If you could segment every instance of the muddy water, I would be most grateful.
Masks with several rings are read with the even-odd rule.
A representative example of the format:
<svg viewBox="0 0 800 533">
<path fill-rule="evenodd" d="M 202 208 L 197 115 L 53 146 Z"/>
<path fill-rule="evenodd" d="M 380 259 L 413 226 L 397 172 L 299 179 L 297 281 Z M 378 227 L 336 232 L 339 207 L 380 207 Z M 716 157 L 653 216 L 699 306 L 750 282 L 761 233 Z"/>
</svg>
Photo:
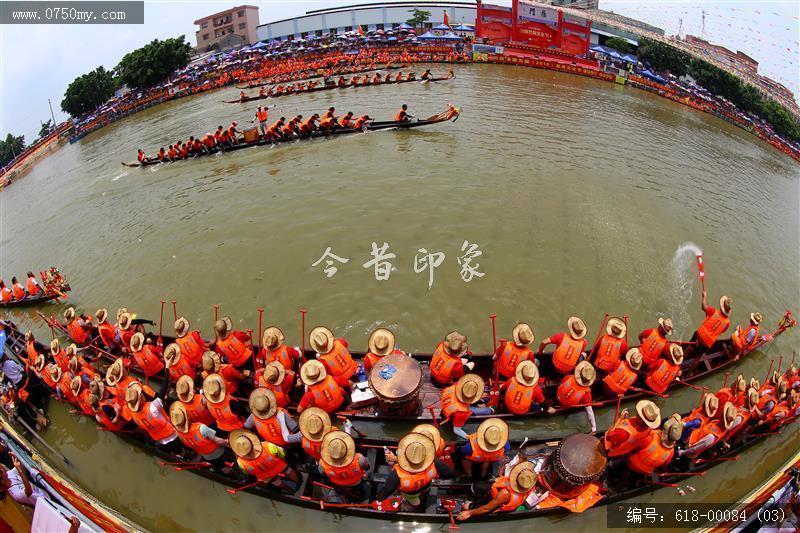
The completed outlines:
<svg viewBox="0 0 800 533">
<path fill-rule="evenodd" d="M 605 312 L 630 316 L 632 334 L 652 325 L 657 316 L 673 314 L 678 332 L 687 338 L 700 318 L 699 291 L 685 244 L 691 242 L 704 250 L 710 299 L 716 300 L 723 291 L 734 299 L 734 321 L 742 322 L 757 309 L 772 328 L 784 310 L 800 303 L 799 213 L 800 185 L 796 164 L 766 144 L 720 120 L 640 91 L 567 75 L 497 66 L 458 67 L 455 81 L 353 89 L 277 99 L 270 116 L 319 113 L 331 106 L 387 120 L 404 101 L 419 116 L 435 115 L 449 100 L 464 109 L 458 122 L 405 132 L 380 132 L 245 151 L 144 169 L 124 169 L 118 162 L 134 160 L 138 146 L 153 154 L 161 146 L 238 120 L 241 126 L 251 120 L 255 106 L 221 104 L 239 93 L 233 88 L 158 106 L 101 130 L 43 160 L 26 178 L 0 194 L 0 273 L 5 277 L 58 264 L 74 288 L 68 301 L 85 311 L 126 306 L 157 321 L 160 300 L 178 300 L 178 310 L 209 335 L 215 303 L 242 329 L 256 328 L 256 307 L 266 307 L 266 323 L 282 326 L 290 342 L 299 343 L 299 307 L 308 307 L 308 326 L 325 323 L 360 349 L 377 324 L 395 328 L 401 349 L 429 352 L 451 328 L 468 334 L 473 351 L 484 352 L 492 346 L 488 315 L 496 312 L 501 337 L 520 319 L 532 323 L 538 340 L 563 329 L 569 314 L 583 316 L 594 336 Z M 149 529 L 233 530 L 416 529 L 301 510 L 244 494 L 229 496 L 222 487 L 186 472 L 162 471 L 151 457 L 55 407 L 48 438 L 77 464 L 68 474 L 116 508 Z M 755 486 L 800 444 L 799 437 L 784 433 L 690 483 L 698 492 L 680 499 L 669 487 L 640 501 L 735 501 Z M 790 355 L 797 345 L 791 333 L 736 368 L 763 380 L 770 359 Z M 589 531 L 605 523 L 605 509 L 595 509 L 583 515 L 533 522 L 530 527 Z M 545 422 L 512 425 L 515 436 L 586 428 L 582 414 Z M 369 262 L 373 241 L 395 255 L 389 280 L 378 281 Z M 484 276 L 464 282 L 459 261 L 465 240 L 483 254 L 471 261 Z M 347 262 L 329 279 L 316 262 L 328 248 Z M 415 272 L 415 257 L 444 252 L 429 289 L 429 271 Z M 661 402 L 665 409 L 686 410 L 699 396 L 689 390 Z M 15 320 L 46 335 L 30 310 L 10 314 Z M 402 433 L 403 427 L 374 427 L 369 432 Z M 614 413 L 598 413 L 598 427 L 605 427 Z M 65 305 L 46 306 L 47 313 L 61 313 Z M 719 388 L 723 375 L 702 384 Z"/>
</svg>

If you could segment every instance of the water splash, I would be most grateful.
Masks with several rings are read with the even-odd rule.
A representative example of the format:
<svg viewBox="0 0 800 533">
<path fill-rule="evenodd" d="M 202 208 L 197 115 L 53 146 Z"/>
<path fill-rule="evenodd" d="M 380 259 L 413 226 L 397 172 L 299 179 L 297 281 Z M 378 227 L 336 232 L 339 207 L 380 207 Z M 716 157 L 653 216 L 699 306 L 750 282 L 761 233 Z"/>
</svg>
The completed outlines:
<svg viewBox="0 0 800 533">
<path fill-rule="evenodd" d="M 685 332 L 691 325 L 691 318 L 688 311 L 691 305 L 696 275 L 695 265 L 697 256 L 702 254 L 700 247 L 691 242 L 685 242 L 678 247 L 673 257 L 671 265 L 672 289 L 670 303 L 670 311 L 677 338 Z"/>
</svg>

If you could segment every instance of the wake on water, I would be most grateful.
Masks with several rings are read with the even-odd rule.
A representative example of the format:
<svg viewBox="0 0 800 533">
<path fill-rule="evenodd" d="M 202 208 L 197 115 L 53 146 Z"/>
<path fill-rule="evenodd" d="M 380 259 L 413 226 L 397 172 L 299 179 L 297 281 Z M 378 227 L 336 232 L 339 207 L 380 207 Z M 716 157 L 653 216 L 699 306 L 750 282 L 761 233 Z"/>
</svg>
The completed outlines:
<svg viewBox="0 0 800 533">
<path fill-rule="evenodd" d="M 672 284 L 672 296 L 670 304 L 670 311 L 676 333 L 675 338 L 679 338 L 691 325 L 691 318 L 688 311 L 692 302 L 693 290 L 696 274 L 696 256 L 702 254 L 700 247 L 691 242 L 685 242 L 678 247 L 673 257 L 671 266 Z"/>
</svg>

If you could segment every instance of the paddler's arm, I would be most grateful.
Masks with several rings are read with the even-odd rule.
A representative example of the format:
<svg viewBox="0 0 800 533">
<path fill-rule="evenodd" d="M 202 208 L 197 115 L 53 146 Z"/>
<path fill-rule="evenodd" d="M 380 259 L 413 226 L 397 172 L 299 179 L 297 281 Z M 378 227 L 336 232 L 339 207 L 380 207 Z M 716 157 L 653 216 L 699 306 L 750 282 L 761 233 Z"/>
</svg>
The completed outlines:
<svg viewBox="0 0 800 533">
<path fill-rule="evenodd" d="M 543 353 L 546 346 L 553 343 L 553 342 L 550 337 L 543 339 L 539 346 L 537 354 L 538 353 Z"/>
<path fill-rule="evenodd" d="M 23 483 L 26 497 L 30 497 L 32 494 L 32 488 L 29 480 L 28 479 L 28 474 L 15 454 L 11 453 L 12 461 L 14 467 Z"/>
<path fill-rule="evenodd" d="M 170 376 L 169 372 L 165 370 L 165 375 L 160 387 L 157 393 L 156 392 L 156 397 L 161 399 L 165 399 L 167 394 L 169 390 L 170 382 Z"/>
<path fill-rule="evenodd" d="M 469 438 L 469 435 L 464 431 L 463 426 L 453 426 L 452 430 L 454 434 L 466 440 L 470 439 Z"/>
<path fill-rule="evenodd" d="M 302 438 L 302 434 L 299 432 L 292 434 L 288 427 L 288 423 L 287 419 L 288 415 L 282 410 L 278 415 L 278 419 L 281 430 L 281 434 L 284 441 L 288 442 L 290 444 L 297 443 L 301 442 Z"/>
<path fill-rule="evenodd" d="M 460 521 L 464 521 L 469 519 L 474 516 L 481 516 L 492 512 L 496 509 L 509 502 L 510 500 L 510 494 L 505 490 L 500 490 L 497 496 L 484 505 L 476 508 L 462 511 L 456 518 Z"/>
</svg>

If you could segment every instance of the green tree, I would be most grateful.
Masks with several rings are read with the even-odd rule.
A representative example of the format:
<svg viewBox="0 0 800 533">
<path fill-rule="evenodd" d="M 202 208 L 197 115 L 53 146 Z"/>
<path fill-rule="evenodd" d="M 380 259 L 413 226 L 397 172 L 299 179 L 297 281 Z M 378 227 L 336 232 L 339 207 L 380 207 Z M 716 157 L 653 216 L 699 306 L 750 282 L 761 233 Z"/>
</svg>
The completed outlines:
<svg viewBox="0 0 800 533">
<path fill-rule="evenodd" d="M 405 22 L 415 28 L 421 27 L 426 22 L 430 19 L 431 13 L 428 11 L 417 9 L 415 8 L 412 12 L 412 16 Z"/>
<path fill-rule="evenodd" d="M 0 140 L 0 167 L 4 166 L 7 164 L 23 151 L 25 146 L 24 140 L 24 136 L 16 136 L 16 137 L 9 133 L 5 140 Z"/>
<path fill-rule="evenodd" d="M 101 66 L 96 69 L 75 79 L 66 89 L 64 98 L 61 103 L 61 109 L 74 117 L 90 112 L 113 96 L 117 86 L 112 73 Z"/>
<path fill-rule="evenodd" d="M 175 70 L 185 67 L 189 62 L 192 50 L 192 46 L 185 40 L 185 35 L 175 38 L 167 39 L 162 41 L 157 39 L 144 46 L 125 55 L 117 66 L 116 70 L 121 82 L 131 88 L 142 89 L 154 86 L 168 78 Z"/>
<path fill-rule="evenodd" d="M 648 62 L 658 71 L 667 71 L 677 76 L 682 76 L 686 74 L 691 57 L 689 54 L 667 44 L 645 38 L 643 38 L 639 41 L 638 52 L 639 61 Z"/>
<path fill-rule="evenodd" d="M 43 138 L 47 136 L 51 131 L 53 129 L 52 120 L 48 118 L 47 122 L 42 124 L 38 135 L 39 138 Z"/>
<path fill-rule="evenodd" d="M 605 46 L 615 49 L 621 53 L 625 54 L 633 52 L 634 48 L 630 43 L 623 39 L 618 37 L 611 37 L 605 41 Z"/>
</svg>

